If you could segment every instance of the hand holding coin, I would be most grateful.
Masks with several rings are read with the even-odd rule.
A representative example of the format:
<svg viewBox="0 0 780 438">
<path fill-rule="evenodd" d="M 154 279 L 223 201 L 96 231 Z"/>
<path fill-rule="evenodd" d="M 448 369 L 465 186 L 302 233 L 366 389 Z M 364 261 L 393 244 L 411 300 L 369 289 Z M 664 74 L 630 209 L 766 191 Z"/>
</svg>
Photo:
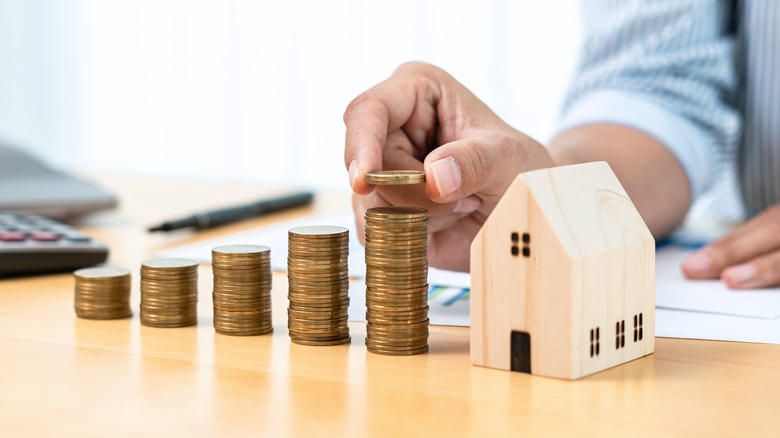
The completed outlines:
<svg viewBox="0 0 780 438">
<path fill-rule="evenodd" d="M 555 165 L 542 144 L 506 124 L 469 90 L 442 69 L 423 63 L 407 63 L 398 68 L 390 78 L 358 96 L 349 105 L 344 115 L 346 134 L 344 159 L 349 175 L 357 226 L 361 236 L 365 211 L 371 207 L 390 206 L 409 206 L 425 208 L 429 213 L 429 263 L 435 267 L 465 271 L 469 270 L 469 247 L 473 238 L 519 172 Z M 369 176 L 370 173 L 398 169 L 424 171 L 426 180 L 418 181 L 409 176 Z"/>
</svg>

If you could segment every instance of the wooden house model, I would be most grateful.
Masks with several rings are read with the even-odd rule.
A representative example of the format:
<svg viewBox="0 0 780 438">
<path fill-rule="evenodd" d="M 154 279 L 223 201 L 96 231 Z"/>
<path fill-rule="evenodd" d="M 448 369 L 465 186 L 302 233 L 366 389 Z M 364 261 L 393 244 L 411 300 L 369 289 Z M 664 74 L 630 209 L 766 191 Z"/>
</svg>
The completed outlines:
<svg viewBox="0 0 780 438">
<path fill-rule="evenodd" d="M 652 353 L 654 349 L 654 282 L 655 254 L 654 239 L 630 199 L 607 163 L 596 162 L 532 171 L 518 175 L 485 223 L 471 245 L 471 361 L 476 365 L 566 379 L 576 379 Z"/>
</svg>

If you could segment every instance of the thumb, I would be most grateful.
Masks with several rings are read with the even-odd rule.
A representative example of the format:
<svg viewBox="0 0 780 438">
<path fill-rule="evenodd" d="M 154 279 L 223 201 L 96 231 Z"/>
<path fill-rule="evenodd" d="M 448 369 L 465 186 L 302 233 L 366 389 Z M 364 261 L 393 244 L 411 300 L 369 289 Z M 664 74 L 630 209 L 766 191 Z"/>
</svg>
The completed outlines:
<svg viewBox="0 0 780 438">
<path fill-rule="evenodd" d="M 485 138 L 477 137 L 450 142 L 435 149 L 426 157 L 424 164 L 426 175 L 426 190 L 429 197 L 436 202 L 451 202 L 463 199 L 475 194 L 500 197 L 519 172 L 527 170 L 552 166 L 552 160 L 541 145 L 528 137 L 528 144 L 524 144 L 524 138 L 511 138 L 500 135 L 491 135 Z"/>
</svg>

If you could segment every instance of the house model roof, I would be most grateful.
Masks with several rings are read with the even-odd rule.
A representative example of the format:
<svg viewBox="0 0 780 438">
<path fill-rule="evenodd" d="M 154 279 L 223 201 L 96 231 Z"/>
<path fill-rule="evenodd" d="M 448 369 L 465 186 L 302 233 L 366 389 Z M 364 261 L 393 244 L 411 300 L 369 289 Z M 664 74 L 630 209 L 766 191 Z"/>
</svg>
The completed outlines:
<svg viewBox="0 0 780 438">
<path fill-rule="evenodd" d="M 611 171 L 606 162 L 594 162 L 581 165 L 559 167 L 528 172 L 521 175 L 506 192 L 510 193 L 518 185 L 524 185 L 528 188 L 529 194 L 538 205 L 543 215 L 555 231 L 561 244 L 571 258 L 579 258 L 628 245 L 654 239 L 652 235 L 618 180 Z"/>
</svg>

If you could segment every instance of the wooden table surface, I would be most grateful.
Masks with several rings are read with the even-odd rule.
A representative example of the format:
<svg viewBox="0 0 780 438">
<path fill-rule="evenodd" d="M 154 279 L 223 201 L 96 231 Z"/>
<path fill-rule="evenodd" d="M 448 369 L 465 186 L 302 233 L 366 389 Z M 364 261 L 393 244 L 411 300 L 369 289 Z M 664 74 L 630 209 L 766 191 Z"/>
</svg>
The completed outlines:
<svg viewBox="0 0 780 438">
<path fill-rule="evenodd" d="M 349 205 L 348 194 L 320 196 L 316 206 L 196 234 L 186 231 L 163 235 L 148 235 L 144 227 L 200 209 L 248 201 L 274 192 L 251 186 L 111 177 L 99 181 L 121 197 L 120 209 L 83 218 L 77 225 L 112 247 L 111 263 L 133 270 L 132 319 L 97 321 L 76 318 L 73 309 L 73 278 L 66 274 L 0 280 L 0 436 L 357 436 L 667 436 L 779 436 L 780 428 L 780 346 L 657 338 L 655 354 L 574 382 L 473 367 L 469 360 L 469 329 L 431 326 L 430 353 L 411 357 L 386 357 L 365 352 L 365 325 L 350 322 L 352 345 L 325 347 L 306 347 L 290 343 L 286 327 L 286 277 L 277 273 L 274 277 L 274 335 L 234 337 L 215 334 L 211 324 L 210 267 L 200 266 L 198 326 L 170 329 L 142 327 L 138 316 L 140 263 L 162 248 L 243 230 L 314 212 L 343 209 Z"/>
</svg>

